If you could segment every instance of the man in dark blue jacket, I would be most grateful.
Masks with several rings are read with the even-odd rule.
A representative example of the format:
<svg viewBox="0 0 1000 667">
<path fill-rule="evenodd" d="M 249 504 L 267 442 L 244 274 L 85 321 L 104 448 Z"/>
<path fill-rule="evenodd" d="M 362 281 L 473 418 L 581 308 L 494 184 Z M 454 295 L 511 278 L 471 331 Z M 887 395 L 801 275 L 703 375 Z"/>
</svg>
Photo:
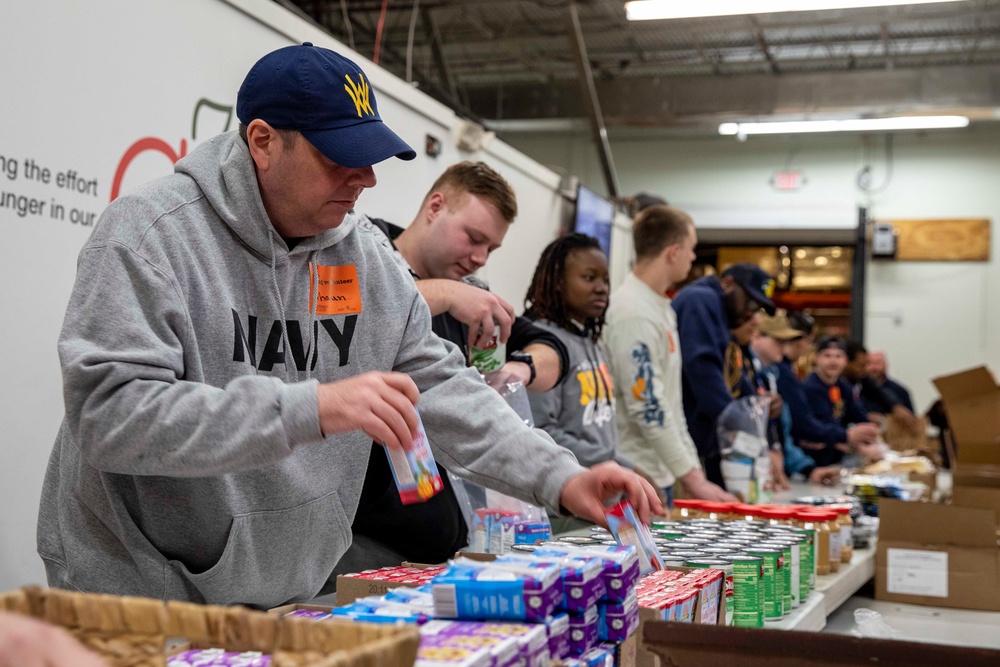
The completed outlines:
<svg viewBox="0 0 1000 667">
<path fill-rule="evenodd" d="M 876 449 L 868 449 L 865 445 L 849 443 L 846 435 L 848 427 L 869 423 L 868 415 L 860 401 L 856 400 L 851 384 L 842 374 L 847 363 L 846 342 L 839 337 L 824 336 L 816 344 L 815 371 L 803 383 L 805 398 L 814 417 L 827 426 L 840 426 L 846 437 L 835 442 L 803 442 L 802 446 L 818 465 L 825 466 L 839 463 L 846 453 L 855 453 L 867 458 L 880 457 Z"/>
<path fill-rule="evenodd" d="M 776 311 L 771 298 L 775 281 L 757 265 L 741 263 L 732 266 L 722 273 L 721 279 L 711 276 L 704 277 L 681 289 L 672 302 L 677 315 L 682 361 L 683 403 L 689 431 L 703 461 L 708 480 L 724 486 L 720 464 L 720 452 L 716 434 L 716 420 L 733 399 L 741 394 L 745 383 L 740 345 L 733 340 L 731 331 L 747 324 L 762 307 L 770 315 Z"/>
<path fill-rule="evenodd" d="M 780 313 L 773 317 L 763 318 L 760 329 L 762 336 L 768 336 L 780 342 L 783 354 L 779 361 L 775 363 L 777 389 L 787 408 L 787 429 L 790 435 L 790 442 L 786 442 L 785 461 L 786 475 L 801 474 L 812 481 L 822 481 L 822 473 L 813 478 L 812 473 L 819 469 L 813 457 L 803 452 L 799 446 L 801 442 L 835 448 L 838 444 L 861 445 L 876 442 L 878 435 L 878 427 L 870 423 L 855 424 L 846 428 L 839 423 L 819 421 L 813 414 L 806 396 L 803 384 L 793 369 L 791 360 L 806 356 L 811 346 L 808 332 L 796 329 L 791 317 L 786 317 Z"/>
</svg>

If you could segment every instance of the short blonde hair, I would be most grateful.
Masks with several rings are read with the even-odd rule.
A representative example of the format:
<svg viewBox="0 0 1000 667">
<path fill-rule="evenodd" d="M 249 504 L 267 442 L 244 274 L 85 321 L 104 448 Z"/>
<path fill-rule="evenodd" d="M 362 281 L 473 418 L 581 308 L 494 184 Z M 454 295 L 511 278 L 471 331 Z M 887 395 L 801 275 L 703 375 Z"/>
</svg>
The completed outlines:
<svg viewBox="0 0 1000 667">
<path fill-rule="evenodd" d="M 658 256 L 666 247 L 683 242 L 694 226 L 692 218 L 686 213 L 680 209 L 669 205 L 655 205 L 642 210 L 636 217 L 633 228 L 633 240 L 637 258 L 642 259 Z"/>
</svg>

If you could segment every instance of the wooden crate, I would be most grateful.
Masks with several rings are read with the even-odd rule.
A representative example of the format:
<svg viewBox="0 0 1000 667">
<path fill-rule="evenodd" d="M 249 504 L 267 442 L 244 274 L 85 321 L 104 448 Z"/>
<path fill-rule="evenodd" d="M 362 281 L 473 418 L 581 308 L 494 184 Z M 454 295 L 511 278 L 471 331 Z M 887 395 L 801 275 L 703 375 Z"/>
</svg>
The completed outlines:
<svg viewBox="0 0 1000 667">
<path fill-rule="evenodd" d="M 257 651 L 271 655 L 273 667 L 413 667 L 420 638 L 415 628 L 366 624 L 320 623 L 306 619 L 281 618 L 239 607 L 207 606 L 181 602 L 72 592 L 55 589 L 27 587 L 0 595 L 0 609 L 31 616 L 65 628 L 86 646 L 106 659 L 112 667 L 165 667 L 167 639 L 184 639 L 194 648 L 220 648 L 230 651 Z"/>
</svg>

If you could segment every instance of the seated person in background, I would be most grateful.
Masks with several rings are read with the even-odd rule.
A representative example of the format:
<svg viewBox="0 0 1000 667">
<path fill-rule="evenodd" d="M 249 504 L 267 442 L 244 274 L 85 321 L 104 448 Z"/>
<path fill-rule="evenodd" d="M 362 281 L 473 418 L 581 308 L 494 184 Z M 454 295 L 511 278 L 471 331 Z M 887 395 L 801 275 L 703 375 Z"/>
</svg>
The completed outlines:
<svg viewBox="0 0 1000 667">
<path fill-rule="evenodd" d="M 783 400 L 777 390 L 777 371 L 774 365 L 781 357 L 781 344 L 767 345 L 771 339 L 761 333 L 760 326 L 763 319 L 758 315 L 749 343 L 744 348 L 744 353 L 749 359 L 753 374 L 751 378 L 756 386 L 758 395 L 769 398 L 769 411 L 767 427 L 767 438 L 771 463 L 771 476 L 774 491 L 787 490 L 791 488 L 785 470 L 785 443 L 788 427 L 784 417 L 786 410 Z"/>
<path fill-rule="evenodd" d="M 847 341 L 845 349 L 848 361 L 843 371 L 843 376 L 851 385 L 854 400 L 870 415 L 870 419 L 880 421 L 884 415 L 891 415 L 897 418 L 902 425 L 914 432 L 920 431 L 921 422 L 895 395 L 877 385 L 867 373 L 868 356 L 865 347 L 857 341 Z"/>
<path fill-rule="evenodd" d="M 793 442 L 834 447 L 840 442 L 855 446 L 873 443 L 878 439 L 878 426 L 870 423 L 855 424 L 846 428 L 835 422 L 821 421 L 813 415 L 806 397 L 803 383 L 794 369 L 795 360 L 812 356 L 812 336 L 799 326 L 812 327 L 812 322 L 805 321 L 792 312 L 787 315 L 787 323 L 778 314 L 773 318 L 763 318 L 761 325 L 761 331 L 785 330 L 789 329 L 799 335 L 782 342 L 784 357 L 777 364 L 778 375 L 777 380 L 778 391 L 788 407 L 791 421 L 790 433 Z M 789 472 L 786 460 L 786 474 L 798 473 L 805 474 L 804 470 L 800 469 Z"/>
<path fill-rule="evenodd" d="M 805 379 L 812 371 L 812 359 L 814 339 L 814 335 L 816 328 L 816 320 L 804 311 L 792 310 L 786 312 L 789 326 L 802 334 L 799 344 L 792 349 L 793 354 L 786 353 L 791 366 L 799 380 Z"/>
<path fill-rule="evenodd" d="M 774 491 L 789 490 L 788 480 L 784 472 L 783 443 L 785 437 L 781 417 L 784 405 L 781 396 L 777 393 L 775 377 L 764 372 L 766 363 L 761 360 L 753 346 L 753 341 L 758 337 L 761 315 L 758 313 L 746 323 L 732 332 L 733 339 L 740 348 L 743 379 L 739 396 L 755 394 L 768 399 L 768 421 L 766 425 L 766 435 L 771 463 L 771 477 Z"/>
<path fill-rule="evenodd" d="M 637 262 L 611 297 L 603 337 L 610 359 L 622 453 L 648 471 L 670 501 L 675 480 L 681 480 L 687 497 L 718 501 L 732 501 L 736 498 L 705 478 L 695 445 L 689 433 L 682 403 L 681 373 L 682 353 L 677 332 L 676 316 L 666 292 L 689 274 L 695 255 L 696 231 L 690 216 L 675 207 L 656 205 L 645 208 L 636 218 L 632 233 Z"/>
<path fill-rule="evenodd" d="M 759 329 L 750 346 L 762 365 L 761 374 L 767 377 L 769 385 L 775 386 L 784 400 L 780 417 L 781 446 L 783 471 L 772 471 L 775 479 L 789 478 L 797 474 L 814 483 L 824 483 L 839 476 L 839 466 L 817 466 L 815 460 L 796 445 L 793 436 L 795 420 L 812 422 L 800 430 L 813 430 L 819 435 L 818 440 L 824 440 L 823 426 L 812 418 L 800 383 L 791 368 L 789 356 L 797 351 L 794 346 L 800 341 L 807 340 L 803 333 L 792 328 L 782 312 L 778 311 L 777 315 L 762 317 Z M 832 441 L 837 442 L 844 438 L 843 429 L 838 426 Z M 877 437 L 877 429 L 872 425 L 868 427 L 872 441 Z M 795 405 L 798 414 L 793 416 L 791 405 Z"/>
<path fill-rule="evenodd" d="M 547 391 L 566 373 L 566 349 L 558 337 L 515 315 L 512 307 L 470 274 L 485 265 L 490 254 L 500 246 L 518 211 L 513 190 L 502 176 L 484 163 L 461 162 L 448 168 L 431 187 L 409 227 L 404 229 L 383 220 L 359 215 L 359 226 L 372 232 L 378 242 L 392 251 L 413 279 L 432 312 L 432 332 L 458 346 L 467 360 L 470 345 L 485 345 L 498 323 L 507 344 L 508 361 L 497 375 L 523 382 L 530 391 Z M 467 522 L 450 479 L 443 473 L 444 490 L 424 503 L 402 505 L 381 446 L 373 444 L 359 507 L 352 528 L 357 542 L 340 568 L 345 571 L 397 563 L 401 560 L 437 563 L 447 559 L 468 543 Z"/>
<path fill-rule="evenodd" d="M 866 372 L 875 384 L 897 400 L 913 413 L 913 406 L 910 394 L 907 388 L 887 376 L 888 366 L 885 353 L 881 351 L 870 351 L 867 356 Z M 874 406 L 865 399 L 869 412 L 876 411 Z"/>
<path fill-rule="evenodd" d="M 850 425 L 865 424 L 869 417 L 859 402 L 855 400 L 850 383 L 841 376 L 847 363 L 846 343 L 843 339 L 833 336 L 825 336 L 816 343 L 815 370 L 804 382 L 805 395 L 810 409 L 817 420 L 846 428 Z M 864 458 L 876 458 L 880 456 L 878 447 L 873 445 L 851 445 L 845 442 L 829 443 L 808 442 L 803 440 L 801 446 L 808 451 L 819 466 L 826 466 L 840 463 L 845 453 L 854 453 Z"/>
<path fill-rule="evenodd" d="M 559 337 L 569 352 L 569 374 L 565 381 L 550 391 L 530 394 L 529 400 L 536 427 L 544 430 L 559 444 L 572 451 L 581 464 L 588 467 L 611 460 L 633 469 L 659 488 L 649 475 L 618 454 L 618 433 L 615 422 L 615 407 L 612 384 L 605 354 L 599 342 L 610 291 L 607 259 L 596 239 L 580 234 L 567 234 L 550 243 L 541 255 L 525 298 L 526 316 L 542 328 Z"/>
</svg>

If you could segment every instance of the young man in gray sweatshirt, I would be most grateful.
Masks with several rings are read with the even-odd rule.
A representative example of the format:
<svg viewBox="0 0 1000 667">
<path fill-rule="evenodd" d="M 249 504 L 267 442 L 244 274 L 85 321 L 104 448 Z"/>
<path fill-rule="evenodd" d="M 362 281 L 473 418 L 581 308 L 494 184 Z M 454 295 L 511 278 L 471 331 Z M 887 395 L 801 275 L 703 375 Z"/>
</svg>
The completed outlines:
<svg viewBox="0 0 1000 667">
<path fill-rule="evenodd" d="M 363 189 L 376 185 L 372 165 L 393 156 L 411 160 L 416 154 L 381 121 L 367 77 L 352 61 L 307 43 L 269 53 L 251 69 L 240 90 L 236 109 L 242 130 L 214 137 L 178 163 L 172 174 L 117 200 L 107 209 L 79 257 L 78 274 L 59 341 L 66 411 L 46 473 L 39 516 L 38 545 L 52 587 L 264 608 L 313 597 L 326 588 L 331 573 L 347 546 L 373 438 L 392 448 L 411 448 L 419 411 L 438 459 L 454 472 L 522 499 L 600 522 L 607 497 L 625 491 L 644 518 L 661 509 L 649 484 L 613 464 L 585 471 L 568 452 L 523 424 L 455 351 L 432 334 L 428 306 L 388 251 L 355 224 L 350 212 Z"/>
</svg>

